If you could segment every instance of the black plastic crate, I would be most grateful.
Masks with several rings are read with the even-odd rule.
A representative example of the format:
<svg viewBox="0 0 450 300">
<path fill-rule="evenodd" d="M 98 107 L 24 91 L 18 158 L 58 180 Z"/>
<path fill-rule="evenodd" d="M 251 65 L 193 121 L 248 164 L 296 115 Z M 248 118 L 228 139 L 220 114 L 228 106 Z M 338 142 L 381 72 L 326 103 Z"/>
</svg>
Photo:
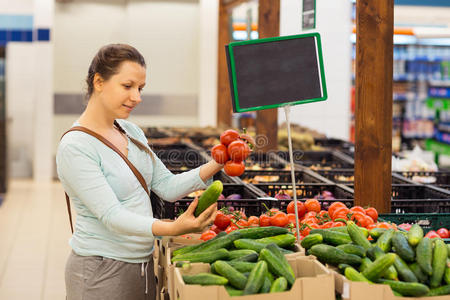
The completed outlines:
<svg viewBox="0 0 450 300">
<path fill-rule="evenodd" d="M 159 128 L 155 127 L 147 127 L 149 128 L 144 128 L 143 130 L 146 137 L 151 139 L 154 138 L 165 138 L 169 136 L 165 131 Z"/>
<path fill-rule="evenodd" d="M 315 145 L 320 146 L 326 148 L 335 149 L 341 151 L 350 151 L 354 152 L 354 144 L 350 142 L 338 139 L 332 138 L 315 138 L 314 141 Z"/>
<path fill-rule="evenodd" d="M 275 169 L 280 170 L 285 169 L 287 165 L 278 157 L 271 152 L 267 152 L 255 151 L 256 152 L 251 152 L 249 156 L 245 161 L 246 166 L 246 170 L 255 170 L 255 168 L 268 169 Z"/>
<path fill-rule="evenodd" d="M 350 169 L 354 167 L 353 159 L 344 154 L 336 151 L 293 151 L 293 159 L 294 163 L 308 167 L 314 170 L 327 169 Z M 289 151 L 277 151 L 276 154 L 281 158 L 286 161 L 290 161 L 289 155 Z"/>
<path fill-rule="evenodd" d="M 296 184 L 297 199 L 300 200 L 317 197 L 317 200 L 321 203 L 322 209 L 327 209 L 330 204 L 337 201 L 341 201 L 349 207 L 353 206 L 353 200 L 354 196 L 352 190 L 347 188 L 348 187 L 332 184 L 315 183 L 311 184 Z M 281 191 L 286 193 L 291 197 L 288 199 L 279 199 L 277 203 L 277 208 L 285 210 L 290 201 L 293 199 L 292 192 L 292 184 L 265 184 L 254 184 L 254 186 L 265 193 L 268 197 L 275 197 L 275 195 Z M 324 198 L 319 195 L 326 191 L 332 192 L 334 198 Z"/>
<path fill-rule="evenodd" d="M 441 228 L 450 228 L 450 213 L 406 213 L 404 214 L 380 214 L 379 219 L 392 222 L 398 225 L 403 223 L 414 224 L 419 224 L 423 228 L 425 232 L 432 230 L 437 230 Z"/>
<path fill-rule="evenodd" d="M 314 172 L 316 172 L 320 175 L 334 182 L 334 183 L 343 184 L 353 184 L 354 182 L 354 169 L 335 169 L 333 170 L 318 170 Z M 413 183 L 409 181 L 408 180 L 408 179 L 393 174 L 392 179 L 392 183 L 394 184 L 398 184 Z"/>
<path fill-rule="evenodd" d="M 289 183 L 292 181 L 291 176 L 291 171 L 285 170 L 246 170 L 239 178 L 245 183 L 257 184 L 258 183 Z M 295 179 L 297 183 L 323 183 L 322 179 L 313 175 L 315 173 L 307 173 L 303 171 L 295 171 Z"/>
<path fill-rule="evenodd" d="M 418 199 L 422 200 L 437 199 L 448 199 L 450 202 L 450 192 L 443 191 L 434 188 L 430 186 L 419 185 L 401 184 L 392 184 L 392 195 L 393 199 Z"/>
<path fill-rule="evenodd" d="M 153 150 L 156 154 L 166 166 L 167 168 L 172 170 L 179 169 L 190 169 L 198 167 L 207 162 L 204 156 L 196 149 L 190 147 L 187 145 L 181 144 L 174 147 L 155 147 Z"/>
<path fill-rule="evenodd" d="M 238 183 L 235 177 L 231 177 L 227 175 L 224 171 L 220 171 L 213 176 L 213 180 L 219 180 L 223 183 L 234 183 L 234 184 Z M 177 174 L 188 171 L 190 170 L 178 169 L 173 169 L 169 171 L 173 172 L 171 173 Z"/>
<path fill-rule="evenodd" d="M 248 216 L 253 215 L 258 216 L 265 211 L 263 203 L 267 205 L 267 207 L 274 207 L 273 203 L 277 202 L 276 200 L 264 199 L 259 199 L 262 195 L 248 186 L 240 184 L 230 184 L 224 183 L 224 189 L 222 194 L 227 197 L 233 194 L 240 194 L 242 198 L 240 199 L 232 199 L 218 200 L 218 208 L 228 207 L 232 206 L 236 210 L 242 211 Z M 164 217 L 166 218 L 173 219 L 186 210 L 189 205 L 194 199 L 191 197 L 186 197 L 173 203 L 169 202 L 164 202 Z"/>
<path fill-rule="evenodd" d="M 431 172 L 420 171 L 411 172 L 413 171 L 409 172 L 396 172 L 396 173 L 413 181 L 418 183 L 445 186 L 449 186 L 450 184 L 450 171 L 443 171 Z"/>
</svg>

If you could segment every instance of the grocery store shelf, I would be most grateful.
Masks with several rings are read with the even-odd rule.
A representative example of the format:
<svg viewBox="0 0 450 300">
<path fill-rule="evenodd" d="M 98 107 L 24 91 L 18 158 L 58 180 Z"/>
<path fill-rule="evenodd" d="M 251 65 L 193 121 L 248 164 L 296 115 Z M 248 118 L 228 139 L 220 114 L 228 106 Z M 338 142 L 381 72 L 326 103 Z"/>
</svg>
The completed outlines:
<svg viewBox="0 0 450 300">
<path fill-rule="evenodd" d="M 427 139 L 425 143 L 426 144 L 426 148 L 427 150 L 435 152 L 437 154 L 441 154 L 445 155 L 450 156 L 450 146 L 449 144 L 445 144 L 435 140 L 431 139 Z"/>
</svg>

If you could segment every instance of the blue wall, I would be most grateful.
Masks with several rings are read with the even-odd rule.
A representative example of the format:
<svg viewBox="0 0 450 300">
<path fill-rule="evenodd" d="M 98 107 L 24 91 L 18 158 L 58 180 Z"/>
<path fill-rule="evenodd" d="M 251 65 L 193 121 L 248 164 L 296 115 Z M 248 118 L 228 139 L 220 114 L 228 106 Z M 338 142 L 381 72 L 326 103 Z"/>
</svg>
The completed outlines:
<svg viewBox="0 0 450 300">
<path fill-rule="evenodd" d="M 33 15 L 10 15 L 0 14 L 0 46 L 5 46 L 9 41 L 20 42 L 45 41 L 50 41 L 50 30 L 47 28 L 33 28 Z"/>
</svg>

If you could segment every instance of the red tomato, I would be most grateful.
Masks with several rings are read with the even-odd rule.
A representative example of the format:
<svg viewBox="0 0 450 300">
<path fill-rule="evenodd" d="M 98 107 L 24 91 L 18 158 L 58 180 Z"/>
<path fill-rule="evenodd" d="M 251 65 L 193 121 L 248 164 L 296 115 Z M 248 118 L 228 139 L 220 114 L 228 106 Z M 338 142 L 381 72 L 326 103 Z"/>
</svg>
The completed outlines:
<svg viewBox="0 0 450 300">
<path fill-rule="evenodd" d="M 385 222 L 379 222 L 381 223 L 377 223 L 376 226 L 378 228 L 380 228 L 391 229 L 392 227 L 389 223 Z"/>
<path fill-rule="evenodd" d="M 354 221 L 358 226 L 365 227 L 366 223 L 364 222 L 366 222 L 365 218 L 365 214 L 364 214 L 360 212 L 356 211 L 357 212 L 353 212 L 353 213 L 350 218 L 350 219 Z"/>
<path fill-rule="evenodd" d="M 241 161 L 241 162 L 228 161 L 225 163 L 224 170 L 228 176 L 238 176 L 242 175 L 245 169 L 245 165 L 244 162 Z"/>
<path fill-rule="evenodd" d="M 316 199 L 307 199 L 305 202 L 305 206 L 307 211 L 313 211 L 317 213 L 319 213 L 321 209 L 321 207 L 319 201 Z"/>
<path fill-rule="evenodd" d="M 239 138 L 239 134 L 237 131 L 230 129 L 223 132 L 220 137 L 220 141 L 223 145 L 227 146 L 232 142 L 238 139 Z"/>
<path fill-rule="evenodd" d="M 368 228 L 369 226 L 374 224 L 374 220 L 370 217 L 371 216 L 365 215 L 365 225 L 364 227 Z"/>
<path fill-rule="evenodd" d="M 267 216 L 269 215 L 264 214 L 260 216 L 259 221 L 260 227 L 264 227 L 271 226 L 271 217 Z"/>
<path fill-rule="evenodd" d="M 378 217 L 378 213 L 376 209 L 372 207 L 370 207 L 365 210 L 365 213 L 372 218 L 374 222 L 377 222 Z"/>
<path fill-rule="evenodd" d="M 404 230 L 409 231 L 412 226 L 412 225 L 407 223 L 403 223 L 403 224 L 398 225 L 398 227 Z"/>
<path fill-rule="evenodd" d="M 429 231 L 425 236 L 425 237 L 432 238 L 440 238 L 440 236 L 438 235 L 436 231 L 432 230 L 433 231 Z"/>
<path fill-rule="evenodd" d="M 306 227 L 300 231 L 300 232 L 302 236 L 306 236 L 310 234 L 311 229 L 317 229 L 321 227 L 317 224 L 312 223 L 314 224 L 309 224 L 309 227 Z"/>
<path fill-rule="evenodd" d="M 217 144 L 219 145 L 216 145 L 212 148 L 211 153 L 212 158 L 218 163 L 221 164 L 225 164 L 229 159 L 228 150 L 227 152 L 227 147 L 222 144 Z"/>
<path fill-rule="evenodd" d="M 217 234 L 222 231 L 220 228 L 219 228 L 214 224 L 213 224 L 210 229 L 211 230 L 213 231 Z"/>
<path fill-rule="evenodd" d="M 318 214 L 319 217 L 323 219 L 325 218 L 329 218 L 328 211 L 324 210 L 321 210 Z"/>
<path fill-rule="evenodd" d="M 297 201 L 297 203 L 298 217 L 300 218 L 305 215 L 306 211 L 306 207 L 305 206 L 301 201 Z M 287 209 L 287 213 L 290 214 L 295 214 L 295 203 L 296 202 L 292 201 L 288 204 Z"/>
<path fill-rule="evenodd" d="M 225 230 L 226 233 L 228 234 L 233 231 L 238 229 L 238 227 L 236 225 L 232 224 L 230 224 Z"/>
<path fill-rule="evenodd" d="M 278 212 L 273 216 L 271 217 L 270 221 L 272 226 L 283 227 L 285 227 L 289 222 L 289 220 L 287 216 L 284 212 Z"/>
<path fill-rule="evenodd" d="M 289 222 L 290 223 L 295 225 L 296 223 L 296 221 L 295 214 L 291 213 L 288 213 L 287 215 Z"/>
<path fill-rule="evenodd" d="M 259 218 L 255 216 L 251 216 L 248 218 L 248 222 L 249 226 L 259 226 Z"/>
<path fill-rule="evenodd" d="M 202 234 L 200 238 L 201 240 L 206 241 L 216 236 L 217 235 L 216 232 L 215 232 L 211 230 L 208 230 L 203 233 Z"/>
<path fill-rule="evenodd" d="M 355 206 L 351 208 L 350 207 L 350 212 L 354 213 L 355 212 L 360 212 L 365 215 L 366 214 L 364 208 L 360 206 Z"/>
<path fill-rule="evenodd" d="M 308 212 L 304 215 L 304 217 L 305 219 L 310 217 L 314 217 L 318 214 L 316 212 L 312 211 Z"/>
<path fill-rule="evenodd" d="M 346 207 L 346 205 L 344 203 L 340 202 L 335 202 L 331 204 L 328 209 L 328 213 L 331 218 L 332 218 L 334 213 L 336 209 L 342 207 Z"/>
<path fill-rule="evenodd" d="M 346 224 L 342 222 L 333 222 L 332 228 L 333 227 L 341 227 L 346 226 Z"/>
<path fill-rule="evenodd" d="M 244 141 L 240 140 L 235 140 L 228 145 L 228 154 L 232 161 L 239 162 L 245 160 L 248 156 L 250 152 L 250 149 L 248 145 Z"/>
<path fill-rule="evenodd" d="M 340 207 L 335 210 L 332 217 L 333 221 L 339 218 L 340 219 L 348 220 L 348 218 L 347 214 L 349 213 L 349 209 L 348 208 L 344 206 L 345 207 Z"/>
<path fill-rule="evenodd" d="M 328 222 L 327 222 L 322 225 L 321 224 L 321 228 L 322 228 L 324 229 L 333 227 L 334 222 L 330 221 Z"/>
<path fill-rule="evenodd" d="M 225 215 L 222 211 L 218 211 L 215 218 L 214 225 L 216 225 L 219 229 L 224 230 L 229 226 L 231 221 L 231 217 L 229 215 Z"/>
<path fill-rule="evenodd" d="M 249 225 L 250 224 L 246 221 L 247 220 L 241 219 L 237 221 L 236 224 L 238 227 L 248 227 Z"/>
<path fill-rule="evenodd" d="M 445 228 L 441 228 L 437 230 L 437 234 L 442 238 L 447 239 L 445 238 L 449 238 L 449 231 Z"/>
</svg>

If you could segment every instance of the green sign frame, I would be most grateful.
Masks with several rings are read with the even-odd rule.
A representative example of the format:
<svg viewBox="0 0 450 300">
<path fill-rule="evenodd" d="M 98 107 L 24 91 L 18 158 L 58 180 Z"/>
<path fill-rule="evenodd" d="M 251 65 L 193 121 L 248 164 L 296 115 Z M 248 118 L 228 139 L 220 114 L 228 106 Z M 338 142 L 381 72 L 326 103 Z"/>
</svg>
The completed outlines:
<svg viewBox="0 0 450 300">
<path fill-rule="evenodd" d="M 320 34 L 315 32 L 316 33 L 311 33 L 295 35 L 267 38 L 235 42 L 231 42 L 228 46 L 228 52 L 230 60 L 229 64 L 230 72 L 230 77 L 232 84 L 231 88 L 234 95 L 234 107 L 236 112 L 245 112 L 283 107 L 289 105 L 297 105 L 315 102 L 324 101 L 328 98 L 325 75 Z M 319 98 L 298 100 L 289 102 L 246 108 L 241 108 L 239 102 L 239 97 L 237 84 L 235 60 L 233 50 L 234 47 L 239 46 L 253 44 L 268 43 L 276 41 L 288 40 L 302 38 L 306 38 L 308 37 L 314 37 L 316 42 L 316 50 L 318 65 L 319 63 L 318 69 L 320 73 L 321 89 L 321 97 Z"/>
</svg>

